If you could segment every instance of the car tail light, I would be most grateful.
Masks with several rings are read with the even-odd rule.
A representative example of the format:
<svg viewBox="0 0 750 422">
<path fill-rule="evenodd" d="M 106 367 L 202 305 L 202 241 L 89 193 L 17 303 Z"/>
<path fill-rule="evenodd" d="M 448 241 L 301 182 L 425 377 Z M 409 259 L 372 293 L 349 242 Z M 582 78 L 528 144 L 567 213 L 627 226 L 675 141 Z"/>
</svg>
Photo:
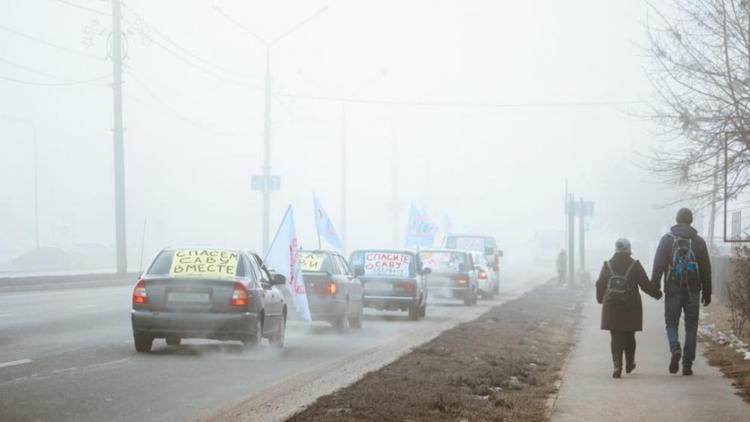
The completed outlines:
<svg viewBox="0 0 750 422">
<path fill-rule="evenodd" d="M 399 283 L 394 283 L 394 290 L 404 292 L 412 292 L 416 289 L 414 283 L 410 282 L 397 282 Z"/>
<path fill-rule="evenodd" d="M 463 285 L 468 284 L 468 278 L 466 277 L 457 277 L 454 279 L 456 283 Z"/>
<path fill-rule="evenodd" d="M 337 292 L 337 284 L 334 282 L 326 282 L 324 286 L 324 292 L 327 294 L 331 295 L 335 295 Z"/>
<path fill-rule="evenodd" d="M 134 288 L 132 302 L 133 300 L 133 304 L 144 304 L 148 303 L 148 298 L 145 285 L 145 281 L 143 279 L 139 279 L 137 283 Z"/>
<path fill-rule="evenodd" d="M 481 272 L 480 270 L 478 277 L 479 279 L 483 280 L 487 279 L 487 272 L 483 270 Z"/>
<path fill-rule="evenodd" d="M 230 301 L 230 305 L 235 306 L 248 306 L 248 300 L 249 296 L 248 291 L 244 284 L 240 282 L 234 282 L 234 290 Z"/>
</svg>

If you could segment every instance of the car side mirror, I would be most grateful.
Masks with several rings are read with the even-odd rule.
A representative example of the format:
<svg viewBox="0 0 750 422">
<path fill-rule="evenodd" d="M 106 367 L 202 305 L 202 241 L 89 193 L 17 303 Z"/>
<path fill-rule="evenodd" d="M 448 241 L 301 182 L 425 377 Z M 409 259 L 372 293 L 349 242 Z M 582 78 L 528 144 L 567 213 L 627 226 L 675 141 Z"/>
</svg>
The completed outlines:
<svg viewBox="0 0 750 422">
<path fill-rule="evenodd" d="M 364 274 L 364 269 L 362 268 L 355 268 L 354 271 L 354 275 L 357 277 L 363 276 Z"/>
<path fill-rule="evenodd" d="M 423 268 L 421 272 L 422 275 L 428 275 L 432 273 L 432 269 L 428 267 L 424 268 Z"/>
<path fill-rule="evenodd" d="M 284 285 L 286 282 L 286 278 L 284 275 L 280 274 L 273 274 L 271 277 L 270 285 L 274 286 L 279 285 Z"/>
</svg>

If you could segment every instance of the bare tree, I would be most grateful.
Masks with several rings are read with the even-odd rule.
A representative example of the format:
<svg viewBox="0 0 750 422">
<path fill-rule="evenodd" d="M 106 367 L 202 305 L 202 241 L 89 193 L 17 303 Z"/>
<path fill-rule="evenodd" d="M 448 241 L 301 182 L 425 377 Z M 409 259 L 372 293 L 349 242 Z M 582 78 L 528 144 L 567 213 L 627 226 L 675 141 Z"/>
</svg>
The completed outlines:
<svg viewBox="0 0 750 422">
<path fill-rule="evenodd" d="M 648 117 L 655 121 L 663 142 L 653 150 L 650 168 L 666 181 L 684 187 L 684 200 L 696 202 L 702 206 L 713 205 L 722 198 L 719 180 L 723 177 L 723 141 L 728 135 L 728 196 L 735 197 L 748 187 L 747 174 L 750 156 L 747 152 L 750 145 L 750 115 L 748 107 L 750 98 L 750 0 L 671 0 L 668 9 L 659 9 L 652 5 L 648 25 L 648 52 L 652 62 L 647 72 L 658 96 Z"/>
</svg>

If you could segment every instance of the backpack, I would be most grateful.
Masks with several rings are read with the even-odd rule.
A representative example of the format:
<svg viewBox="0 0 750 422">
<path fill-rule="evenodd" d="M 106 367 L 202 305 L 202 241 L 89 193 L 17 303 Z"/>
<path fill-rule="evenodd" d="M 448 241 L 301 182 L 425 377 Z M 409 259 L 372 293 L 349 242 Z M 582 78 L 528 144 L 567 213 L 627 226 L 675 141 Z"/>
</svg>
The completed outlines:
<svg viewBox="0 0 750 422">
<path fill-rule="evenodd" d="M 679 284 L 680 287 L 697 286 L 698 282 L 699 268 L 695 254 L 692 248 L 692 239 L 687 238 L 683 238 L 670 234 L 673 239 L 672 252 L 672 261 L 669 273 L 669 279 L 673 282 Z"/>
<path fill-rule="evenodd" d="M 608 281 L 604 301 L 616 307 L 623 307 L 631 302 L 633 294 L 628 281 L 629 275 L 636 262 L 635 259 L 630 265 L 624 275 L 617 275 L 613 270 L 609 261 L 605 261 L 611 275 Z"/>
</svg>

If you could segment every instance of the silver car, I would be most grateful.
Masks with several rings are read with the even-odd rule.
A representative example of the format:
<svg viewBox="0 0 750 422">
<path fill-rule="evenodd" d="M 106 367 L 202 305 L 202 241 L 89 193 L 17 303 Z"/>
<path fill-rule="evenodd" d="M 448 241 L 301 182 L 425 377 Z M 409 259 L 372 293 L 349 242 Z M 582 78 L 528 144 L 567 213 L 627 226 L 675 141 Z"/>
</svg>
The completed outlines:
<svg viewBox="0 0 750 422">
<path fill-rule="evenodd" d="M 235 250 L 219 249 L 186 248 L 162 250 L 136 284 L 133 292 L 131 318 L 135 347 L 138 352 L 150 352 L 154 339 L 165 338 L 167 345 L 178 346 L 183 338 L 198 338 L 241 341 L 247 348 L 257 346 L 265 336 L 273 346 L 283 347 L 285 334 L 287 311 L 286 303 L 281 293 L 275 286 L 285 284 L 285 277 L 281 275 L 271 275 L 264 266 L 259 256 Z"/>
<path fill-rule="evenodd" d="M 471 305 L 476 303 L 479 290 L 478 279 L 478 270 L 471 251 L 440 249 L 433 249 L 429 250 L 420 250 L 419 257 L 421 262 L 425 269 L 431 270 L 426 279 L 428 289 L 431 295 L 462 300 L 465 305 Z"/>
</svg>

